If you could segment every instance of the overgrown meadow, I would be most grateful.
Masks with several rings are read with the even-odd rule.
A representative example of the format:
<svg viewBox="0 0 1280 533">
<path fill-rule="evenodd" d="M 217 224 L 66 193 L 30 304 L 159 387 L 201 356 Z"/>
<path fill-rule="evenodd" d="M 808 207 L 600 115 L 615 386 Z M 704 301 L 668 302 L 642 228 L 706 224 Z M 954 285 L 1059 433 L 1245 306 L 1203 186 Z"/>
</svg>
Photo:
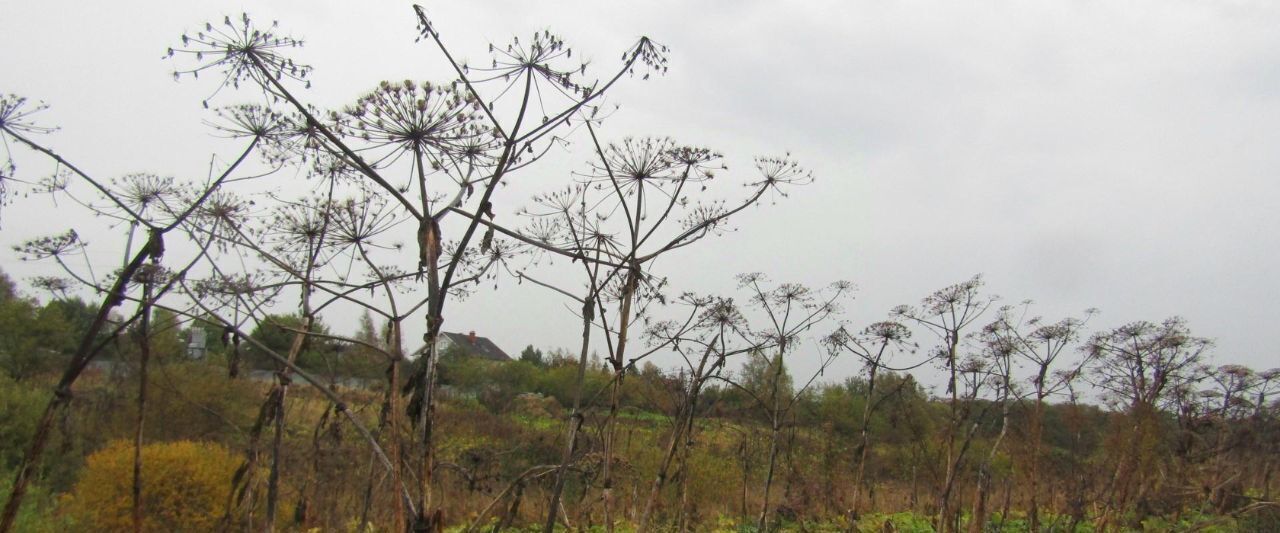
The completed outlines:
<svg viewBox="0 0 1280 533">
<path fill-rule="evenodd" d="M 1277 459 L 1280 371 L 1249 368 L 1213 358 L 1213 344 L 1178 317 L 1103 323 L 1093 310 L 1056 318 L 987 292 L 981 276 L 911 295 L 870 324 L 851 323 L 855 287 L 848 281 L 788 282 L 757 272 L 722 272 L 738 284 L 730 295 L 685 291 L 682 253 L 713 244 L 745 217 L 793 218 L 785 202 L 816 177 L 791 154 L 739 154 L 659 136 L 614 138 L 612 89 L 625 83 L 658 91 L 672 50 L 644 36 L 610 61 L 587 62 L 565 39 L 545 29 L 463 55 L 439 30 L 447 25 L 416 5 L 417 34 L 405 36 L 453 75 L 447 79 L 369 80 L 369 91 L 332 110 L 309 103 L 311 68 L 291 55 L 304 43 L 277 25 L 239 15 L 195 26 L 164 50 L 176 80 L 206 90 L 207 124 L 236 150 L 218 154 L 204 178 L 180 179 L 146 173 L 102 177 L 59 145 L 37 95 L 0 95 L 0 133 L 6 149 L 0 184 L 5 204 L 47 197 L 61 203 L 47 235 L 13 246 L 22 259 L 38 262 L 47 274 L 22 281 L 0 276 L 0 477 L 6 498 L 0 531 L 31 531 L 1245 531 L 1280 531 L 1280 512 L 1272 492 Z M 462 328 L 448 314 L 462 299 L 504 301 L 513 283 L 538 288 L 550 308 L 572 316 L 563 346 L 529 346 L 506 361 L 480 357 L 443 335 Z M 835 362 L 857 373 L 843 380 L 828 376 Z M 942 377 L 939 387 L 926 387 L 915 376 Z M 89 256 L 113 258 L 106 272 Z"/>
</svg>

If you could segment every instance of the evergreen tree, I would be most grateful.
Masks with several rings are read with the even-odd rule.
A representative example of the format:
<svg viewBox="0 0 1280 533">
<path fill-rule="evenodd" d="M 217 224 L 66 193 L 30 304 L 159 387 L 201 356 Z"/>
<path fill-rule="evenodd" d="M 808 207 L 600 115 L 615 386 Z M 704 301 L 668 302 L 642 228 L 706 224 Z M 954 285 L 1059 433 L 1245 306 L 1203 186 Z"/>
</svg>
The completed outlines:
<svg viewBox="0 0 1280 533">
<path fill-rule="evenodd" d="M 24 297 L 18 293 L 15 285 L 7 275 L 0 271 L 0 366 L 8 376 L 20 381 L 54 369 L 60 365 L 68 339 L 73 335 L 66 320 L 58 313 L 47 308 L 41 308 L 36 300 Z"/>
<path fill-rule="evenodd" d="M 544 355 L 540 349 L 535 349 L 532 345 L 528 345 L 520 354 L 520 360 L 526 362 L 539 366 L 545 366 Z"/>
</svg>

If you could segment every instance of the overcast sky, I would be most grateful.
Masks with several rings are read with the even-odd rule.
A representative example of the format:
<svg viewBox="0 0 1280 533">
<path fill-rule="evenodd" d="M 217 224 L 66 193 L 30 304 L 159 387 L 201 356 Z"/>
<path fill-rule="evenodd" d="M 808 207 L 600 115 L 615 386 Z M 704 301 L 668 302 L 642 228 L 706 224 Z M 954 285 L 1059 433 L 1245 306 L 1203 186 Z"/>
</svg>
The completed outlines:
<svg viewBox="0 0 1280 533">
<path fill-rule="evenodd" d="M 604 136 L 659 134 L 721 150 L 733 169 L 746 170 L 752 156 L 788 152 L 814 171 L 818 181 L 773 205 L 750 210 L 734 222 L 736 232 L 684 251 L 662 265 L 679 289 L 730 293 L 736 272 L 764 271 L 773 279 L 821 285 L 844 278 L 861 287 L 844 317 L 857 327 L 881 318 L 896 304 L 916 302 L 931 291 L 983 272 L 990 291 L 1013 303 L 1030 298 L 1048 319 L 1098 307 L 1095 328 L 1184 315 L 1196 334 L 1216 339 L 1218 361 L 1277 367 L 1280 243 L 1280 3 L 1239 1 L 729 2 L 427 2 L 445 40 L 463 57 L 486 60 L 486 45 L 549 27 L 604 70 L 642 34 L 670 47 L 670 74 L 650 81 L 628 80 L 609 100 L 623 107 L 605 124 Z M 247 9 L 260 20 L 278 19 L 285 32 L 307 39 L 299 58 L 317 67 L 307 99 L 323 107 L 342 106 L 385 79 L 448 79 L 435 51 L 418 43 L 410 4 L 397 2 L 88 2 L 0 1 L 0 89 L 51 104 L 42 122 L 62 127 L 48 143 L 100 176 L 138 171 L 201 178 L 213 152 L 231 153 L 202 123 L 209 84 L 174 83 L 162 54 L 183 32 Z M 478 330 L 514 354 L 525 345 L 572 347 L 580 332 L 553 297 L 509 282 L 501 301 L 483 293 L 447 312 L 448 330 Z M 46 201 L 7 206 L 0 235 L 4 270 L 22 280 L 43 270 L 17 262 L 10 245 L 69 225 Z M 503 190 L 514 210 L 518 196 L 549 188 L 532 182 Z M 32 154 L 18 151 L 18 163 L 31 170 L 45 168 Z M 834 375 L 849 375 L 857 366 L 850 359 L 837 364 Z"/>
</svg>

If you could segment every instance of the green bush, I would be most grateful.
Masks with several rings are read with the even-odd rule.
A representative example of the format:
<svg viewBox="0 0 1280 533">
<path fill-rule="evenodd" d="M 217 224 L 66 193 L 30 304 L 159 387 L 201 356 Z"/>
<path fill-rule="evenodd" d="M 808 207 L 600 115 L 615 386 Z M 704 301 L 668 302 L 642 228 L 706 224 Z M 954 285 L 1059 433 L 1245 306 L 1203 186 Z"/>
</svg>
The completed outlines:
<svg viewBox="0 0 1280 533">
<path fill-rule="evenodd" d="M 48 402 L 49 394 L 28 383 L 20 383 L 5 375 L 0 375 L 0 420 L 5 421 L 0 426 L 0 470 L 11 470 L 17 467 L 35 430 L 36 425 Z"/>
<path fill-rule="evenodd" d="M 64 516 L 60 516 L 57 512 L 56 499 L 46 487 L 39 483 L 29 484 L 26 496 L 16 518 L 14 531 L 26 533 L 49 533 L 74 530 L 74 523 Z M 15 474 L 6 470 L 0 470 L 0 494 L 8 496 Z"/>
</svg>

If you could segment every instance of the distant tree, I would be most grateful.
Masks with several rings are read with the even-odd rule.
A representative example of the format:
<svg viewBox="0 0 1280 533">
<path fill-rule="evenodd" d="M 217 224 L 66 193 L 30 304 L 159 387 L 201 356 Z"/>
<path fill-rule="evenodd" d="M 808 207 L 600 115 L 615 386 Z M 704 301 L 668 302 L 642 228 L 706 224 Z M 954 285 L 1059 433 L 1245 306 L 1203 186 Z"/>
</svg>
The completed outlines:
<svg viewBox="0 0 1280 533">
<path fill-rule="evenodd" d="M 6 422 L 0 425 L 0 472 L 9 472 L 18 465 L 22 458 L 23 445 L 39 419 L 45 398 L 44 393 L 14 380 L 7 376 L 0 375 L 0 418 Z"/>
<path fill-rule="evenodd" d="M 61 313 L 55 308 L 41 307 L 36 300 L 21 296 L 10 278 L 0 271 L 0 367 L 12 378 L 20 381 L 52 370 L 63 363 L 62 350 L 69 348 L 68 340 L 71 335 L 71 327 Z"/>
<path fill-rule="evenodd" d="M 744 362 L 736 373 L 735 378 L 742 390 L 760 398 L 768 398 L 776 388 L 778 395 L 791 396 L 795 390 L 794 379 L 780 358 L 773 357 L 761 350 L 754 350 L 749 352 Z"/>
<path fill-rule="evenodd" d="M 544 356 L 542 351 L 539 349 L 535 349 L 532 345 L 528 345 L 520 354 L 520 360 L 526 362 L 539 366 L 545 366 Z"/>
<path fill-rule="evenodd" d="M 266 316 L 250 334 L 252 338 L 276 353 L 288 353 L 296 335 L 295 331 L 303 327 L 304 319 L 296 314 L 277 314 Z M 298 366 L 310 370 L 320 370 L 333 371 L 334 358 L 337 351 L 333 343 L 316 337 L 310 337 L 304 344 L 304 348 L 298 356 Z M 277 369 L 277 361 L 265 354 L 263 349 L 251 345 L 246 351 L 247 359 L 254 368 L 263 369 Z M 316 317 L 308 331 L 324 334 L 329 332 L 329 327 Z"/>
<path fill-rule="evenodd" d="M 186 352 L 189 335 L 179 316 L 172 312 L 164 309 L 155 309 L 151 320 L 149 336 L 150 349 L 155 356 L 160 359 L 174 359 L 186 356 Z M 136 328 L 130 334 L 139 334 Z"/>
<path fill-rule="evenodd" d="M 361 316 L 353 339 L 364 344 L 349 344 L 343 347 L 339 353 L 339 364 L 340 372 L 346 377 L 373 378 L 381 377 L 386 371 L 386 352 L 388 347 L 385 341 L 385 328 L 383 328 L 384 333 L 380 334 L 371 314 L 366 310 Z"/>
<path fill-rule="evenodd" d="M 54 342 L 49 347 L 65 352 L 69 352 L 75 349 L 75 343 L 89 328 L 93 321 L 95 312 L 91 304 L 78 297 L 56 298 L 49 301 L 45 304 L 43 312 L 56 314 L 60 319 L 66 322 L 68 330 L 66 335 L 56 339 L 50 339 Z M 114 355 L 112 347 L 107 347 L 108 355 Z"/>
<path fill-rule="evenodd" d="M 7 301 L 17 297 L 18 294 L 16 286 L 10 277 L 5 272 L 0 272 L 0 301 Z"/>
</svg>

